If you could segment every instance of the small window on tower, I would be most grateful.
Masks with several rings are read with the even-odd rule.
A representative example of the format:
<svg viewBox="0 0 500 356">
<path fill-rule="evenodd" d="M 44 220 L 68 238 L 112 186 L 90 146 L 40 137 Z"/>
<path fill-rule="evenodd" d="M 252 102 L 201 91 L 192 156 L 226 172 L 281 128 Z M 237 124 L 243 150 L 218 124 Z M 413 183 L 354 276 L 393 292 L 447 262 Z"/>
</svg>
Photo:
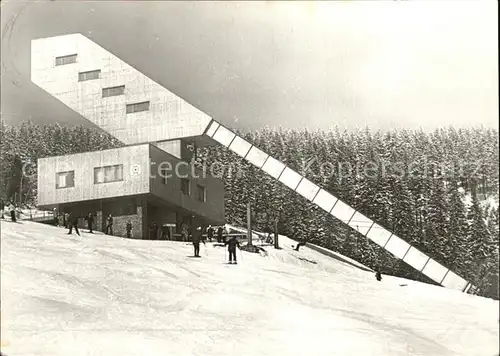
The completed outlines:
<svg viewBox="0 0 500 356">
<path fill-rule="evenodd" d="M 55 58 L 55 65 L 58 66 L 65 65 L 69 64 L 76 63 L 77 54 L 71 54 L 73 55 L 60 56 Z"/>
<path fill-rule="evenodd" d="M 102 97 L 108 97 L 115 96 L 124 95 L 125 86 L 123 85 L 120 86 L 105 88 L 102 89 Z"/>
<path fill-rule="evenodd" d="M 101 70 L 92 70 L 94 71 L 80 72 L 79 75 L 79 81 L 85 81 L 99 79 L 100 77 Z"/>
<path fill-rule="evenodd" d="M 126 107 L 126 112 L 127 114 L 144 111 L 148 111 L 149 110 L 150 102 L 148 101 L 144 102 L 143 102 L 131 104 L 127 104 Z"/>
</svg>

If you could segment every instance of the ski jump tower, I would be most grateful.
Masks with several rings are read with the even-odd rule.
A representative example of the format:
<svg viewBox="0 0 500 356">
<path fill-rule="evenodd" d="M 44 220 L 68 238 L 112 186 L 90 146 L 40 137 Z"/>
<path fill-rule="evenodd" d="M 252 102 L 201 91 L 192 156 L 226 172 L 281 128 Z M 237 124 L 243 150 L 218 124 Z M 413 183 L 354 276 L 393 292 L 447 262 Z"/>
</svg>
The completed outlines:
<svg viewBox="0 0 500 356">
<path fill-rule="evenodd" d="M 80 34 L 60 36 L 33 40 L 31 46 L 31 81 L 94 124 L 106 131 L 127 145 L 150 143 L 171 154 L 178 155 L 181 150 L 181 140 L 188 138 L 198 147 L 219 143 L 355 230 L 444 287 L 466 292 L 472 286 L 469 282 L 409 244 L 402 239 L 320 187 L 242 138 L 226 127 L 155 82 L 91 40 Z"/>
</svg>

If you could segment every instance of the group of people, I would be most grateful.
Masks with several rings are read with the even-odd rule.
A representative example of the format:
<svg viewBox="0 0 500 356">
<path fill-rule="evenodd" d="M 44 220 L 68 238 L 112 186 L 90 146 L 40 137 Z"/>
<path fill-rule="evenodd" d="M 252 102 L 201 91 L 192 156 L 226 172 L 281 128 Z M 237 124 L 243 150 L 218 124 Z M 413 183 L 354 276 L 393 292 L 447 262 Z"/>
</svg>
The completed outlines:
<svg viewBox="0 0 500 356">
<path fill-rule="evenodd" d="M 68 234 L 72 234 L 73 228 L 80 237 L 80 232 L 78 228 L 78 224 L 80 216 L 77 214 L 72 212 L 66 213 L 58 213 L 55 207 L 53 211 L 54 223 L 55 226 L 61 226 L 69 229 Z M 86 223 L 89 233 L 93 233 L 94 227 L 95 217 L 91 212 L 84 216 L 84 220 Z M 109 235 L 113 235 L 113 217 L 110 213 L 106 219 L 105 233 Z M 129 228 L 127 223 L 127 233 L 129 236 Z M 130 229 L 131 232 L 131 226 Z"/>
<path fill-rule="evenodd" d="M 213 240 L 215 231 L 212 226 L 209 225 L 207 229 L 202 226 L 197 226 L 193 231 L 191 235 L 193 245 L 194 249 L 194 257 L 200 257 L 200 243 L 206 244 L 205 233 L 205 229 L 206 231 L 206 236 L 210 242 Z M 232 236 L 228 240 L 223 227 L 219 227 L 217 230 L 217 242 L 224 243 L 224 246 L 228 246 L 229 258 L 229 264 L 237 264 L 236 247 L 241 248 L 236 236 Z"/>
<path fill-rule="evenodd" d="M 22 214 L 22 212 L 13 204 L 8 205 L 10 206 L 6 206 L 2 200 L 0 203 L 1 219 L 5 219 L 5 211 L 9 212 L 12 222 L 17 222 L 17 219 L 20 214 Z"/>
</svg>

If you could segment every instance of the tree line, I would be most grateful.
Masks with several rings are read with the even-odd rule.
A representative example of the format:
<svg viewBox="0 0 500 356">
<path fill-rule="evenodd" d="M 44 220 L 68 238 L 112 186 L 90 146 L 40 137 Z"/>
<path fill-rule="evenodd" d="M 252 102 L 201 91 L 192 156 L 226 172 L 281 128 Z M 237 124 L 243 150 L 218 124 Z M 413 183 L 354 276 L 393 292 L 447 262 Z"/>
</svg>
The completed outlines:
<svg viewBox="0 0 500 356">
<path fill-rule="evenodd" d="M 353 131 L 343 131 L 337 128 L 326 131 L 313 131 L 264 128 L 256 131 L 240 133 L 244 138 L 309 179 L 444 265 L 478 286 L 477 294 L 498 298 L 498 261 L 499 235 L 498 190 L 499 178 L 498 131 L 484 127 L 463 129 L 448 127 L 429 132 L 417 130 L 395 130 L 384 132 L 361 129 Z M 251 202 L 255 215 L 255 225 L 259 230 L 278 222 L 279 233 L 295 238 L 305 238 L 312 243 L 337 251 L 372 268 L 380 267 L 383 273 L 434 283 L 429 279 L 397 259 L 361 235 L 222 146 L 214 145 L 197 150 L 196 165 L 209 166 L 216 162 L 225 185 L 226 219 L 228 223 L 244 226 L 246 222 L 246 203 Z M 120 142 L 108 134 L 97 129 L 80 126 L 38 125 L 32 122 L 26 122 L 13 126 L 1 125 L 1 178 L 0 195 L 4 201 L 20 201 L 29 205 L 36 205 L 37 158 L 99 150 L 123 146 Z"/>
<path fill-rule="evenodd" d="M 241 133 L 245 139 L 306 177 L 431 257 L 478 286 L 476 293 L 498 298 L 498 181 L 498 131 L 486 128 L 457 129 L 449 126 L 429 133 L 418 130 L 394 130 L 387 132 L 373 132 L 368 129 L 345 131 L 334 128 L 328 131 L 303 131 L 265 128 L 256 132 Z M 198 159 L 200 164 L 223 162 L 226 193 L 226 217 L 233 224 L 245 224 L 245 203 L 251 201 L 255 214 L 256 226 L 261 229 L 278 219 L 280 233 L 295 238 L 307 238 L 310 242 L 335 250 L 372 268 L 380 267 L 386 273 L 431 283 L 433 282 L 361 235 L 228 150 L 219 145 L 202 149 Z"/>
</svg>

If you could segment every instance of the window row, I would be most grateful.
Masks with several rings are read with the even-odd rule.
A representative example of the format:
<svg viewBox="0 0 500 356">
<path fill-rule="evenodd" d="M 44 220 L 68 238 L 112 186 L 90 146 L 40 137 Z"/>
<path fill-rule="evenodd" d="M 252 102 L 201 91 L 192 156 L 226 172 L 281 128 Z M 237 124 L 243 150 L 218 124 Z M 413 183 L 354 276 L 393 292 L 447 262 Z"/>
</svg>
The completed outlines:
<svg viewBox="0 0 500 356">
<path fill-rule="evenodd" d="M 99 184 L 123 181 L 123 165 L 110 165 L 112 166 L 96 167 L 94 169 L 94 184 Z M 58 189 L 67 188 L 71 188 L 75 186 L 75 182 L 74 178 L 75 174 L 74 171 L 57 172 L 56 187 Z M 189 179 L 181 179 L 181 192 L 185 195 L 191 195 L 191 185 Z M 206 202 L 206 188 L 201 185 L 197 185 L 196 198 L 202 202 Z M 166 175 L 162 175 L 162 183 L 167 185 L 167 180 Z"/>
<path fill-rule="evenodd" d="M 108 183 L 112 182 L 123 181 L 123 165 L 114 165 L 110 166 L 98 167 L 94 168 L 94 184 Z M 58 172 L 56 175 L 56 189 L 71 188 L 75 186 L 75 182 L 74 178 L 75 174 L 74 171 L 68 171 L 64 172 Z"/>
<path fill-rule="evenodd" d="M 150 109 L 150 101 L 143 101 L 145 102 L 134 103 L 126 105 L 126 114 L 147 111 Z M 102 98 L 124 95 L 125 93 L 125 85 L 119 85 L 121 86 L 108 87 L 102 89 Z M 99 68 L 98 70 L 94 70 L 82 72 L 79 72 L 78 76 L 78 81 L 84 81 L 100 79 L 101 71 Z M 77 54 L 62 56 L 55 58 L 55 65 L 58 66 L 76 63 Z"/>
</svg>

